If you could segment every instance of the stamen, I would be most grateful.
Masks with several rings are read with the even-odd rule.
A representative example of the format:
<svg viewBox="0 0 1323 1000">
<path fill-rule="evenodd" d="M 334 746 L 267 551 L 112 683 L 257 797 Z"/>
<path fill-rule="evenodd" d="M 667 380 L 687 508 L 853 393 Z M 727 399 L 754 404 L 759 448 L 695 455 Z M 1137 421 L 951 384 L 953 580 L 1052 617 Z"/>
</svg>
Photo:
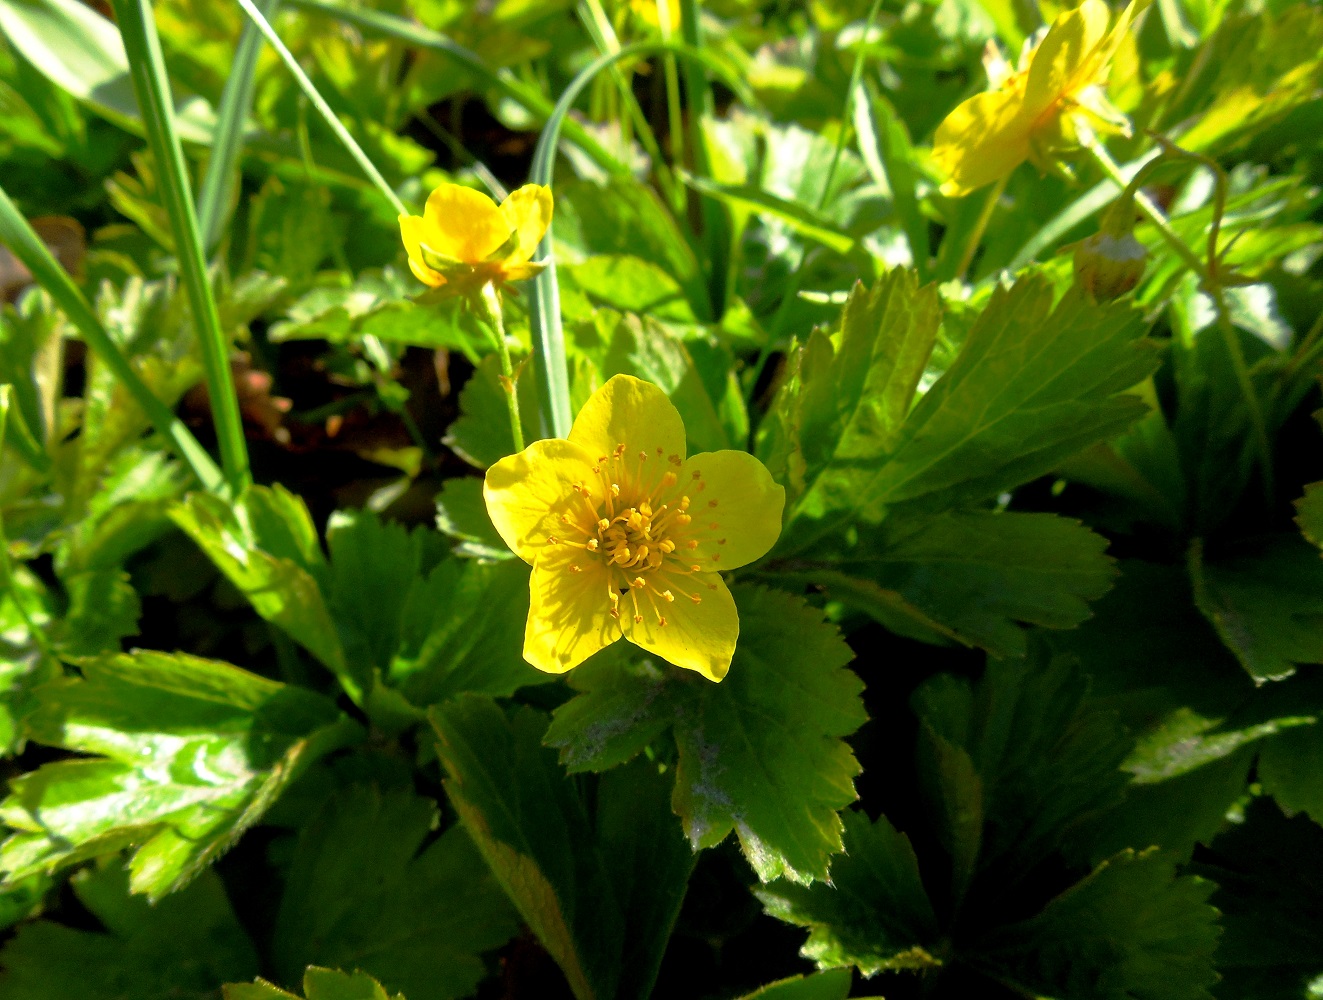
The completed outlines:
<svg viewBox="0 0 1323 1000">
<path fill-rule="evenodd" d="M 675 485 L 677 482 L 677 476 L 672 472 L 668 471 L 663 475 L 661 482 L 661 488 L 665 489 Z"/>
<path fill-rule="evenodd" d="M 677 454 L 673 454 L 668 457 L 668 461 L 671 465 L 679 466 L 683 465 L 683 461 Z"/>
<path fill-rule="evenodd" d="M 669 589 L 662 592 L 661 596 L 668 602 L 673 602 L 675 598 L 672 592 Z"/>
<path fill-rule="evenodd" d="M 577 564 L 572 564 L 569 568 L 572 573 L 580 573 L 583 569 Z"/>
<path fill-rule="evenodd" d="M 711 508 L 716 508 L 718 505 L 718 500 L 714 499 L 708 500 L 708 506 Z"/>
</svg>

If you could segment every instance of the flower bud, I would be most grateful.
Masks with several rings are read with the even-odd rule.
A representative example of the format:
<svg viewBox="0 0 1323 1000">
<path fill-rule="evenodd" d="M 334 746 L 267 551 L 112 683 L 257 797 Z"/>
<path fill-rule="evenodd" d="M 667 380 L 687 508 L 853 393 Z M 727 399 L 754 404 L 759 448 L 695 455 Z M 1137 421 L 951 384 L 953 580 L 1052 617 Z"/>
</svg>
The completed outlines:
<svg viewBox="0 0 1323 1000">
<path fill-rule="evenodd" d="M 1133 201 L 1123 196 L 1105 213 L 1099 232 L 1076 245 L 1074 256 L 1074 271 L 1076 283 L 1098 301 L 1109 301 L 1132 290 L 1140 281 L 1145 271 L 1148 251 L 1133 235 L 1134 217 Z"/>
</svg>

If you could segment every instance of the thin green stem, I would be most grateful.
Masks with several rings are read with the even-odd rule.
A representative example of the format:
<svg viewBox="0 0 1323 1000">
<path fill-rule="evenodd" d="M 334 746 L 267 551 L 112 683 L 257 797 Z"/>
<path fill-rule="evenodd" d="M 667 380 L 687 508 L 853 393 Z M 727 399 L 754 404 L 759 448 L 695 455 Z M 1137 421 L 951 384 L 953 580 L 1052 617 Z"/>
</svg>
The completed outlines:
<svg viewBox="0 0 1323 1000">
<path fill-rule="evenodd" d="M 493 284 L 489 282 L 482 286 L 480 297 L 487 318 L 493 325 L 501 367 L 503 388 L 505 392 L 512 435 L 516 452 L 523 451 L 525 446 L 518 406 L 516 381 L 508 346 L 503 319 L 503 311 L 499 293 Z"/>
<path fill-rule="evenodd" d="M 252 480 L 246 442 L 230 365 L 230 343 L 221 324 L 206 261 L 180 140 L 175 126 L 173 102 L 149 0 L 111 0 L 128 56 L 134 90 L 145 124 L 149 146 L 161 176 L 160 190 L 170 222 L 177 258 L 200 343 L 207 388 L 225 476 L 233 492 L 241 493 Z"/>
<path fill-rule="evenodd" d="M 663 72 L 666 93 L 669 137 L 673 163 L 684 165 L 685 142 L 678 62 L 672 53 L 668 52 L 663 55 Z M 663 41 L 672 42 L 671 3 L 678 4 L 679 0 L 657 0 L 659 24 Z M 672 203 L 674 210 L 687 220 L 689 188 L 681 183 L 672 194 Z"/>
<path fill-rule="evenodd" d="M 1009 175 L 1005 175 L 995 183 L 989 193 L 974 226 L 966 238 L 956 270 L 955 277 L 960 280 L 964 280 L 992 216 L 1009 180 Z"/>
<path fill-rule="evenodd" d="M 300 87 L 329 127 L 372 182 L 388 200 L 398 215 L 409 215 L 405 206 L 356 141 L 341 122 L 267 20 L 251 0 L 237 0 L 240 6 L 277 53 Z"/>
<path fill-rule="evenodd" d="M 255 24 L 249 22 L 244 26 L 222 94 L 214 140 L 197 200 L 200 229 L 207 253 L 213 252 L 220 242 L 229 216 L 230 205 L 238 180 L 238 165 L 243 146 L 246 121 L 252 105 L 256 67 L 263 39 Z M 261 11 L 268 19 L 274 16 L 281 0 L 259 0 Z"/>
<path fill-rule="evenodd" d="M 1164 150 L 1175 155 L 1182 154 L 1212 167 L 1218 182 L 1206 264 L 1170 225 L 1161 210 L 1137 187 L 1143 172 L 1127 184 L 1120 173 L 1120 169 L 1098 137 L 1082 129 L 1084 146 L 1105 173 L 1125 191 L 1133 191 L 1135 204 L 1171 247 L 1199 277 L 1201 285 L 1213 300 L 1217 316 L 1217 321 L 1250 422 L 1261 473 L 1265 502 L 1272 507 L 1275 495 L 1275 477 L 1272 447 L 1262 406 L 1253 384 L 1238 334 L 1231 319 L 1219 273 L 1217 240 L 1225 198 L 1225 180 L 1216 164 L 1200 156 L 1189 154 L 1169 143 L 1163 143 Z M 1154 161 L 1144 169 L 1154 168 L 1158 161 Z"/>
</svg>

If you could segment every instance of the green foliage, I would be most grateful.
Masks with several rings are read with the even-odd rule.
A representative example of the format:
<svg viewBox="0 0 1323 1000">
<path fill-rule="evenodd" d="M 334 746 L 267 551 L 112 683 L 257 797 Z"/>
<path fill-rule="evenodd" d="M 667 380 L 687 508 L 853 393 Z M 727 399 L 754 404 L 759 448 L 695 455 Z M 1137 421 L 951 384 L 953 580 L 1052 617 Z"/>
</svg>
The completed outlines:
<svg viewBox="0 0 1323 1000">
<path fill-rule="evenodd" d="M 1320 991 L 1323 665 L 1323 330 L 1323 14 L 1301 0 L 1165 0 L 1146 9 L 1096 77 L 1129 133 L 1029 138 L 1032 163 L 969 195 L 950 196 L 935 132 L 956 103 L 999 85 L 996 49 L 1011 60 L 1070 4 L 706 1 L 396 0 L 379 10 L 347 4 L 115 0 L 116 17 L 72 0 L 0 0 L 0 825 L 0 995 L 18 1000 L 395 1000 L 698 997 L 841 1000 L 849 994 L 1068 1000 L 1296 1000 Z M 715 684 L 619 641 L 559 678 L 522 660 L 531 568 L 507 549 L 486 511 L 481 472 L 512 452 L 510 391 L 527 441 L 562 431 L 595 389 L 621 372 L 659 385 L 682 415 L 690 452 L 752 448 L 787 491 L 782 536 L 764 557 L 729 574 L 740 626 L 730 673 Z M 536 282 L 503 285 L 504 346 L 459 283 L 430 289 L 409 270 L 398 221 L 445 181 L 501 198 L 528 180 L 551 185 L 556 211 Z M 1135 236 L 1149 256 L 1134 291 L 1101 304 L 1073 284 L 1070 257 L 1140 170 Z"/>
<path fill-rule="evenodd" d="M 661 953 L 680 907 L 693 858 L 667 806 L 664 779 L 644 762 L 605 776 L 596 789 L 596 809 L 591 811 L 557 765 L 554 752 L 541 747 L 547 719 L 529 708 L 508 716 L 488 697 L 465 695 L 433 710 L 430 716 L 441 740 L 438 751 L 447 773 L 447 793 L 490 868 L 538 939 L 560 966 L 579 1000 L 603 997 L 646 997 L 651 990 Z"/>
<path fill-rule="evenodd" d="M 830 856 L 841 849 L 839 810 L 853 801 L 857 763 L 843 739 L 865 721 L 857 676 L 842 668 L 851 655 L 833 628 L 800 600 L 775 592 L 743 588 L 735 592 L 744 633 L 728 676 L 718 687 L 622 648 L 618 655 L 603 654 L 573 675 L 581 694 L 558 710 L 546 737 L 572 771 L 603 770 L 633 758 L 670 729 L 679 755 L 672 802 L 695 849 L 715 846 L 734 830 L 750 863 L 763 881 L 783 875 L 799 881 L 826 878 Z"/>
<path fill-rule="evenodd" d="M 267 680 L 228 664 L 184 655 L 140 651 L 133 654 L 111 654 L 80 661 L 81 677 L 53 681 L 33 693 L 34 707 L 25 724 L 31 739 L 87 755 L 46 764 L 10 782 L 10 794 L 0 805 L 0 819 L 15 831 L 0 847 L 0 866 L 11 879 L 51 871 L 133 846 L 131 889 L 157 899 L 187 883 L 260 817 L 302 769 L 319 756 L 354 740 L 357 726 L 341 717 L 332 704 L 311 692 Z"/>
<path fill-rule="evenodd" d="M 76 897 L 100 926 L 100 930 L 81 929 L 47 920 L 22 925 L 0 952 L 0 990 L 15 1000 L 41 1000 L 61 996 L 108 1000 L 131 996 L 150 1000 L 214 998 L 220 982 L 252 976 L 258 968 L 258 956 L 225 894 L 220 877 L 204 871 L 188 887 L 153 904 L 130 893 L 128 873 L 111 859 L 102 867 L 80 870 L 69 882 Z"/>
<path fill-rule="evenodd" d="M 487 970 L 479 955 L 502 945 L 516 932 L 514 914 L 462 829 L 453 826 L 438 839 L 425 843 L 436 820 L 433 802 L 406 792 L 382 792 L 359 785 L 333 796 L 302 830 L 288 870 L 274 934 L 272 960 L 282 982 L 296 983 L 307 965 L 329 965 L 366 970 L 392 990 L 418 1000 L 447 1000 L 470 995 Z"/>
</svg>

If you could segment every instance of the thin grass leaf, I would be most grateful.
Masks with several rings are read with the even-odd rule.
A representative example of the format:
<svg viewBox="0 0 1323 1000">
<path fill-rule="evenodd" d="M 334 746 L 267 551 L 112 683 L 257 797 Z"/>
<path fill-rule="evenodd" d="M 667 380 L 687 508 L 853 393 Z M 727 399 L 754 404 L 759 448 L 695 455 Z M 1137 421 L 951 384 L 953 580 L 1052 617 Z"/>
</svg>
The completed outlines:
<svg viewBox="0 0 1323 1000">
<path fill-rule="evenodd" d="M 538 90 L 521 82 L 507 70 L 494 70 L 478 55 L 441 34 L 396 16 L 365 8 L 352 9 L 328 0 L 289 0 L 289 6 L 305 11 L 332 17 L 370 34 L 380 35 L 421 48 L 445 54 L 463 66 L 479 79 L 522 106 L 532 117 L 542 122 L 548 121 L 554 110 L 554 104 Z M 579 123 L 571 119 L 563 123 L 565 138 L 576 145 L 594 162 L 608 173 L 619 176 L 629 176 L 629 168 L 615 157 Z"/>
<path fill-rule="evenodd" d="M 4 191 L 0 187 L 0 243 L 4 243 L 27 268 L 79 331 L 89 346 L 128 390 L 156 429 L 190 468 L 204 489 L 213 492 L 223 491 L 225 478 L 210 456 L 188 429 L 147 387 L 114 342 L 75 284 L 55 259 Z"/>
<path fill-rule="evenodd" d="M 183 283 L 187 292 L 199 340 L 223 469 L 231 489 L 238 494 L 251 482 L 251 472 L 238 402 L 230 366 L 230 343 L 222 327 L 207 267 L 180 140 L 177 132 L 168 78 L 149 0 L 111 0 L 128 57 L 134 88 L 147 130 L 148 141 L 160 175 L 160 189 L 170 221 Z"/>
<path fill-rule="evenodd" d="M 925 282 L 931 279 L 930 244 L 928 234 L 928 224 L 919 206 L 910 138 L 904 125 L 887 99 L 868 86 L 867 100 L 862 93 L 854 106 L 854 119 L 864 163 L 874 172 L 877 165 L 872 162 L 879 158 L 892 194 L 893 204 L 910 248 L 912 260 L 921 280 Z"/>
<path fill-rule="evenodd" d="M 249 0 L 237 0 L 240 6 L 277 53 L 293 76 L 301 89 L 342 144 L 399 215 L 408 215 L 408 210 L 366 154 L 338 118 L 291 52 L 284 44 L 261 11 Z"/>
<path fill-rule="evenodd" d="M 263 39 L 257 26 L 251 20 L 245 26 L 235 51 L 234 60 L 222 97 L 212 150 L 198 197 L 199 224 L 206 252 L 213 252 L 219 243 L 229 216 L 229 206 L 237 181 L 237 168 L 243 148 L 247 117 L 252 105 L 257 61 Z M 259 9 L 268 20 L 275 15 L 280 0 L 259 0 Z"/>
<path fill-rule="evenodd" d="M 542 437 L 567 437 L 572 422 L 560 305 L 559 288 L 552 248 L 552 226 L 549 226 L 534 258 L 547 266 L 533 281 L 530 314 L 540 401 L 540 433 Z M 706 66 L 723 79 L 740 100 L 752 106 L 757 103 L 746 82 L 705 52 L 686 44 L 649 42 L 632 45 L 597 59 L 578 74 L 562 94 L 540 135 L 530 172 L 530 182 L 550 186 L 561 131 L 574 104 L 598 73 L 625 59 L 668 52 Z"/>
</svg>

